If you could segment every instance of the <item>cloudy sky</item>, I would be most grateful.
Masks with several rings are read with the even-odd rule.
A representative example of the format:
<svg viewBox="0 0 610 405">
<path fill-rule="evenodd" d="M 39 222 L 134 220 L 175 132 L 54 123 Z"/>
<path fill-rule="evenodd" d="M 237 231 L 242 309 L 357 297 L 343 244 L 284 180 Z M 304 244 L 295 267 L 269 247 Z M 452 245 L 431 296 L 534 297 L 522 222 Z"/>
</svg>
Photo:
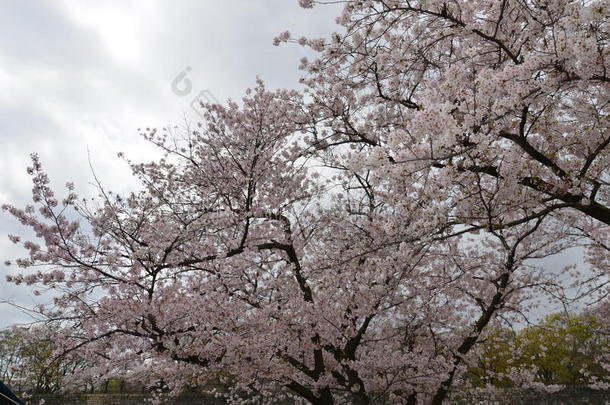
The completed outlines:
<svg viewBox="0 0 610 405">
<path fill-rule="evenodd" d="M 133 186 L 125 166 L 116 156 L 120 150 L 136 160 L 147 159 L 150 150 L 138 135 L 138 127 L 157 127 L 197 121 L 198 116 L 189 104 L 203 92 L 204 97 L 212 95 L 219 100 L 240 98 L 245 88 L 254 86 L 257 74 L 271 87 L 295 87 L 300 74 L 297 67 L 306 50 L 296 45 L 272 46 L 273 38 L 282 31 L 289 30 L 297 36 L 326 36 L 335 29 L 334 18 L 338 13 L 338 6 L 325 6 L 310 10 L 300 9 L 296 0 L 205 0 L 153 1 L 135 0 L 100 1 L 68 0 L 63 1 L 1 0 L 2 10 L 0 17 L 0 202 L 22 206 L 29 201 L 31 185 L 25 171 L 31 152 L 38 152 L 57 189 L 68 181 L 73 181 L 81 195 L 93 194 L 87 153 L 97 175 L 108 188 L 123 191 Z M 8 214 L 0 213 L 0 263 L 19 256 L 21 252 L 8 241 L 7 234 L 23 234 L 23 230 Z M 5 282 L 5 275 L 16 269 L 0 266 L 0 300 L 9 300 L 27 306 L 35 302 L 27 287 L 18 288 Z M 12 307 L 0 304 L 0 327 L 27 319 Z M 172 89 L 172 83 L 182 72 L 190 84 L 190 93 L 178 96 Z M 181 79 L 177 88 L 186 92 L 189 83 Z"/>
</svg>

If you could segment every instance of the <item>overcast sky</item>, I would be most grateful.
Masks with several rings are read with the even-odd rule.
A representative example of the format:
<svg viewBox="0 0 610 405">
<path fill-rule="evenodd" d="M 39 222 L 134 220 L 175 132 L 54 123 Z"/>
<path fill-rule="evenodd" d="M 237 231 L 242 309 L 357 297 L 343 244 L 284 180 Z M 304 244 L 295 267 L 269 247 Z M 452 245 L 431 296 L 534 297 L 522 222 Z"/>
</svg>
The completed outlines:
<svg viewBox="0 0 610 405">
<path fill-rule="evenodd" d="M 108 188 L 123 191 L 134 185 L 124 164 L 115 156 L 120 150 L 136 160 L 147 159 L 150 150 L 138 135 L 138 127 L 158 127 L 197 121 L 198 116 L 189 104 L 203 91 L 204 96 L 211 94 L 219 100 L 240 98 L 246 88 L 254 86 L 257 74 L 266 81 L 268 88 L 296 87 L 300 74 L 297 67 L 306 50 L 296 45 L 272 46 L 273 38 L 287 28 L 297 36 L 325 36 L 335 30 L 334 18 L 338 13 L 338 6 L 326 6 L 308 10 L 301 9 L 295 0 L 184 0 L 50 1 L 0 0 L 0 169 L 0 202 L 22 206 L 29 202 L 31 185 L 25 171 L 31 152 L 38 153 L 55 186 L 60 190 L 67 181 L 73 181 L 81 195 L 93 194 L 87 151 L 97 175 Z M 8 242 L 7 234 L 23 234 L 23 228 L 5 213 L 0 213 L 0 263 L 19 256 L 22 251 Z M 28 306 L 34 302 L 28 287 L 16 287 L 5 282 L 5 275 L 17 269 L 0 265 L 0 298 Z M 0 327 L 28 319 L 13 308 L 0 304 Z M 190 83 L 191 91 L 181 96 L 172 91 L 172 82 L 183 71 Z M 187 83 L 180 80 L 178 90 L 186 90 Z"/>
</svg>

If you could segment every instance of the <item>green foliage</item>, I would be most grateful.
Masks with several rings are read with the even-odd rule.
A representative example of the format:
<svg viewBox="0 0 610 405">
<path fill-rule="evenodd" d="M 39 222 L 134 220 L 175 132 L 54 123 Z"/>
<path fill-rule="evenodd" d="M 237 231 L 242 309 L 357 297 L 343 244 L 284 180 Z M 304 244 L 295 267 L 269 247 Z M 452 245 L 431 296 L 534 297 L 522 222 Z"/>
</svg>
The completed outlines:
<svg viewBox="0 0 610 405">
<path fill-rule="evenodd" d="M 56 358 L 55 354 L 56 346 L 51 340 L 46 338 L 41 334 L 31 331 L 25 328 L 14 327 L 0 331 L 0 377 L 4 382 L 20 391 L 26 391 L 34 393 L 55 393 L 61 389 L 63 377 L 70 372 L 80 365 L 78 360 L 68 359 L 64 357 Z"/>
<path fill-rule="evenodd" d="M 505 376 L 512 365 L 514 354 L 514 347 L 516 335 L 512 330 L 497 329 L 490 334 L 482 346 L 476 366 L 470 368 L 469 373 L 471 382 L 476 386 L 482 386 L 488 383 L 500 387 L 508 387 L 512 386 L 511 381 Z"/>
<path fill-rule="evenodd" d="M 481 348 L 477 364 L 469 369 L 470 381 L 476 386 L 481 386 L 487 383 L 502 387 L 509 387 L 515 385 L 508 376 L 514 369 L 526 369 L 535 371 L 535 381 L 549 385 L 587 385 L 595 379 L 608 379 L 610 375 L 600 366 L 599 357 L 610 350 L 610 339 L 600 332 L 600 321 L 592 315 L 554 314 L 547 317 L 541 324 L 528 327 L 516 333 L 510 330 L 498 329 L 491 333 Z"/>
<path fill-rule="evenodd" d="M 608 339 L 597 332 L 600 326 L 598 320 L 591 316 L 583 316 L 555 314 L 546 318 L 544 323 L 540 326 L 527 328 L 520 334 L 517 342 L 522 354 L 521 364 L 536 366 L 539 381 L 546 384 L 557 384 L 568 385 L 587 384 L 589 380 L 588 376 L 603 373 L 603 369 L 597 364 L 596 359 L 603 351 L 608 349 Z"/>
<path fill-rule="evenodd" d="M 107 393 L 122 393 L 126 391 L 126 381 L 122 379 L 118 378 L 112 378 L 105 381 L 99 389 L 100 392 Z"/>
<path fill-rule="evenodd" d="M 15 378 L 15 368 L 20 362 L 20 341 L 17 334 L 12 332 L 9 328 L 8 330 L 0 330 L 0 379 L 9 385 L 13 385 Z"/>
</svg>

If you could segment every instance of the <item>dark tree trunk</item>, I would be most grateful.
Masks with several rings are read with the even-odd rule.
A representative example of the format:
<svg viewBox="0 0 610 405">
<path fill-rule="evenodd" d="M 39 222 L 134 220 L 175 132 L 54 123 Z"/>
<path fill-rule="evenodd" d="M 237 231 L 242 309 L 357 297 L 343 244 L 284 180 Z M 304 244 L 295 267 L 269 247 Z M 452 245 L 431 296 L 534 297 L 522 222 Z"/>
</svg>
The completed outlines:
<svg viewBox="0 0 610 405">
<path fill-rule="evenodd" d="M 370 403 L 368 396 L 365 394 L 359 393 L 356 393 L 352 394 L 353 405 L 369 405 Z"/>
<path fill-rule="evenodd" d="M 329 388 L 325 388 L 321 390 L 320 395 L 317 400 L 316 399 L 315 405 L 334 405 L 334 399 L 332 395 L 331 391 Z"/>
</svg>

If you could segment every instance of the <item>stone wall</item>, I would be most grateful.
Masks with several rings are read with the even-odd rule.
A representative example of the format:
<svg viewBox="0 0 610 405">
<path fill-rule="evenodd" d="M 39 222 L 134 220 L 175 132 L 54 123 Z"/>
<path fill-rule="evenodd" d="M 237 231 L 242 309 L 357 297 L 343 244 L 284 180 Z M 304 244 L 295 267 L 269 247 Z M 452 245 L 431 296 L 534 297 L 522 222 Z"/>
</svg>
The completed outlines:
<svg viewBox="0 0 610 405">
<path fill-rule="evenodd" d="M 36 395 L 26 400 L 26 404 L 31 405 L 40 405 L 42 400 L 44 405 L 141 405 L 150 404 L 153 397 L 146 394 L 71 394 L 69 395 Z M 192 395 L 182 395 L 178 397 L 166 397 L 161 404 L 166 405 L 224 405 L 225 401 L 221 399 L 210 396 Z"/>
<path fill-rule="evenodd" d="M 586 387 L 569 387 L 555 393 L 546 393 L 532 390 L 512 389 L 498 390 L 494 393 L 478 394 L 467 394 L 463 392 L 454 392 L 448 404 L 457 405 L 610 405 L 610 391 L 600 391 L 592 390 Z M 150 404 L 151 396 L 146 394 L 73 394 L 63 396 L 43 395 L 35 396 L 27 400 L 27 405 L 39 405 L 42 398 L 45 405 L 143 405 Z M 161 405 L 225 405 L 225 400 L 218 398 L 193 394 L 176 397 L 165 397 Z"/>
<path fill-rule="evenodd" d="M 493 393 L 464 395 L 456 392 L 453 396 L 455 405 L 610 405 L 610 391 L 605 391 L 593 390 L 587 387 L 575 386 L 577 387 L 567 387 L 560 391 L 552 393 L 547 393 L 534 390 L 516 389 L 510 389 L 498 390 Z"/>
</svg>

